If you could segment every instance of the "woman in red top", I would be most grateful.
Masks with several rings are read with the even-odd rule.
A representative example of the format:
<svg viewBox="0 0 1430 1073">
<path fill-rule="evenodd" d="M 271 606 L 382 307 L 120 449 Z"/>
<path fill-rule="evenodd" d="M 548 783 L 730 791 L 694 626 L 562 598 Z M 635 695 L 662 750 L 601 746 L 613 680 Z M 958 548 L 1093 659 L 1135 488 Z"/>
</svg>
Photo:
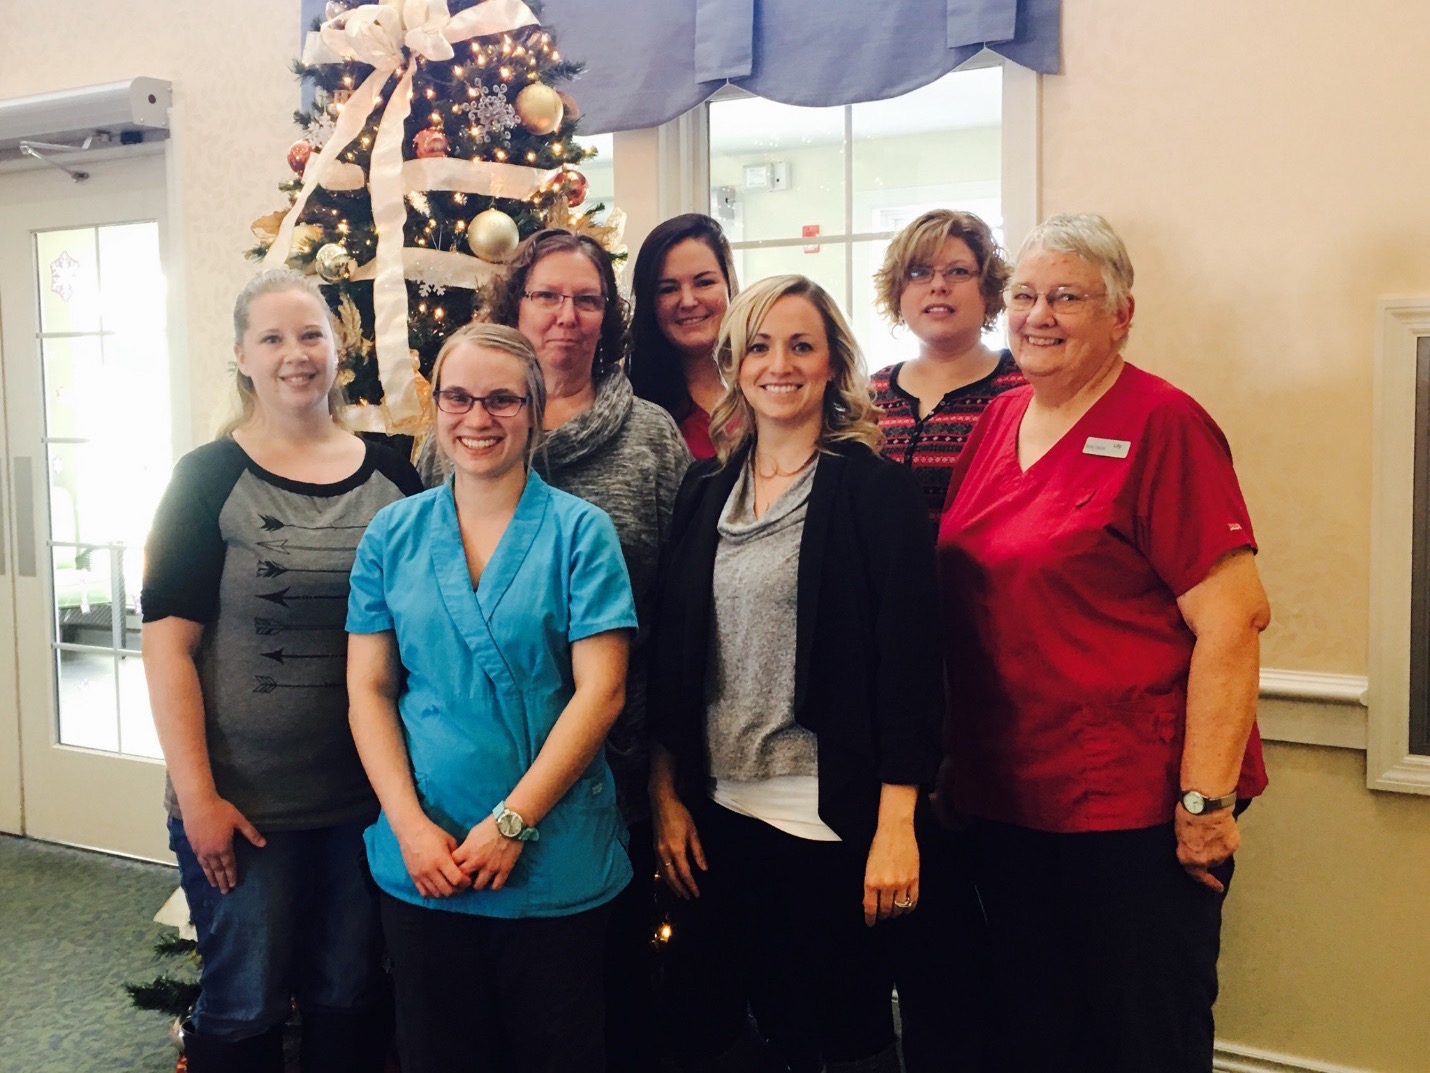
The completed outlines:
<svg viewBox="0 0 1430 1073">
<path fill-rule="evenodd" d="M 1123 243 L 1100 216 L 1051 217 L 1026 240 L 1006 292 L 1012 349 L 1031 386 L 999 397 L 985 412 L 953 476 L 953 498 L 940 526 L 939 557 L 949 638 L 950 709 L 941 790 L 973 824 L 977 879 L 993 946 L 993 984 L 1008 1070 L 1206 1073 L 1211 1069 L 1221 907 L 1239 840 L 1237 805 L 1262 792 L 1267 782 L 1255 723 L 1260 635 L 1270 612 L 1254 562 L 1255 542 L 1225 438 L 1207 413 L 1182 391 L 1126 362 L 1121 353 L 1133 319 L 1132 268 Z"/>
<path fill-rule="evenodd" d="M 627 370 L 636 396 L 664 407 L 676 421 L 691 453 L 698 460 L 715 456 L 709 430 L 710 411 L 725 392 L 713 356 L 721 320 L 738 288 L 732 263 L 732 251 L 717 221 L 706 215 L 691 213 L 668 219 L 652 230 L 642 245 L 633 270 L 632 348 Z"/>
</svg>

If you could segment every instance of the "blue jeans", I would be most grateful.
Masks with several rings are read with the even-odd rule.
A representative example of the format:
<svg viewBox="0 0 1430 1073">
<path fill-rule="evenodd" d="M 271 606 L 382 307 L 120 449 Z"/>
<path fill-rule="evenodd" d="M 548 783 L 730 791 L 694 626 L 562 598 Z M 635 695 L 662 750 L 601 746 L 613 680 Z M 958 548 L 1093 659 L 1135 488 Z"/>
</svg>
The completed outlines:
<svg viewBox="0 0 1430 1073">
<path fill-rule="evenodd" d="M 169 818 L 170 845 L 178 859 L 181 885 L 187 898 L 202 960 L 201 993 L 190 1019 L 195 1031 L 218 1041 L 239 1041 L 287 1022 L 295 997 L 301 1011 L 318 1014 L 356 1012 L 385 998 L 385 982 L 381 964 L 382 943 L 376 889 L 369 877 L 362 838 L 365 821 L 312 830 L 267 832 L 265 848 L 255 847 L 239 834 L 234 839 L 238 883 L 226 896 L 207 881 L 178 819 Z"/>
</svg>

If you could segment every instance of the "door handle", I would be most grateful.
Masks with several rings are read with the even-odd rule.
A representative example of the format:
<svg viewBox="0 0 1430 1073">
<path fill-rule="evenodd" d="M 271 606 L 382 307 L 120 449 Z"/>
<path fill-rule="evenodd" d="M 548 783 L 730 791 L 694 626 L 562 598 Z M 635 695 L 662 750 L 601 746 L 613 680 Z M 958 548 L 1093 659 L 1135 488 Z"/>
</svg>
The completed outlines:
<svg viewBox="0 0 1430 1073">
<path fill-rule="evenodd" d="M 16 455 L 14 462 L 14 473 L 12 485 L 16 523 L 15 573 L 21 577 L 35 577 L 37 572 L 35 529 L 35 502 L 33 480 L 33 459 Z"/>
</svg>

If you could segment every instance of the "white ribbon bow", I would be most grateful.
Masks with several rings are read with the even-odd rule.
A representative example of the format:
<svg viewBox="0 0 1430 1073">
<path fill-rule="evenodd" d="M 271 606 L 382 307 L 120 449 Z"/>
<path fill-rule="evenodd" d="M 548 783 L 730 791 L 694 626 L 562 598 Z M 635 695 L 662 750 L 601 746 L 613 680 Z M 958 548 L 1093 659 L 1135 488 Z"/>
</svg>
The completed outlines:
<svg viewBox="0 0 1430 1073">
<path fill-rule="evenodd" d="M 445 0 L 382 0 L 340 13 L 321 27 L 321 41 L 338 56 L 337 62 L 356 60 L 375 68 L 347 103 L 322 151 L 308 162 L 301 190 L 264 259 L 264 268 L 281 266 L 290 255 L 293 230 L 312 192 L 382 101 L 382 91 L 393 74 L 401 73 L 387 100 L 372 148 L 368 182 L 377 242 L 373 266 L 374 342 L 389 429 L 409 427 L 423 417 L 408 339 L 408 313 L 403 251 L 403 230 L 406 218 L 402 177 L 404 124 L 411 110 L 413 72 L 409 52 L 437 62 L 454 58 L 453 43 L 539 23 L 522 0 L 486 0 L 452 17 Z M 315 57 L 308 62 L 336 62 Z"/>
</svg>

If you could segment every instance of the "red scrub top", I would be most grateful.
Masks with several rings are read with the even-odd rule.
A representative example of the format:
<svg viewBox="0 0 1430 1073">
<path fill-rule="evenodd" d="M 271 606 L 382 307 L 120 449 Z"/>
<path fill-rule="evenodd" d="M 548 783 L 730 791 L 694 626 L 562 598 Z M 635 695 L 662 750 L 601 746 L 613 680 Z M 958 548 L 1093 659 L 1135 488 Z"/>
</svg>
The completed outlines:
<svg viewBox="0 0 1430 1073">
<path fill-rule="evenodd" d="M 950 713 L 944 733 L 955 806 L 966 814 L 1054 832 L 1133 829 L 1170 821 L 1178 794 L 1188 675 L 1194 637 L 1182 618 L 1175 599 L 1203 580 L 1221 555 L 1256 545 L 1225 437 L 1209 415 L 1184 392 L 1129 364 L 1106 394 L 1026 473 L 1017 459 L 1017 432 L 1032 396 L 1030 387 L 1003 394 L 987 408 L 956 468 L 939 534 L 940 578 L 949 618 Z M 1259 794 L 1267 784 L 1259 735 L 1253 726 L 1237 790 L 1241 798 Z"/>
</svg>

